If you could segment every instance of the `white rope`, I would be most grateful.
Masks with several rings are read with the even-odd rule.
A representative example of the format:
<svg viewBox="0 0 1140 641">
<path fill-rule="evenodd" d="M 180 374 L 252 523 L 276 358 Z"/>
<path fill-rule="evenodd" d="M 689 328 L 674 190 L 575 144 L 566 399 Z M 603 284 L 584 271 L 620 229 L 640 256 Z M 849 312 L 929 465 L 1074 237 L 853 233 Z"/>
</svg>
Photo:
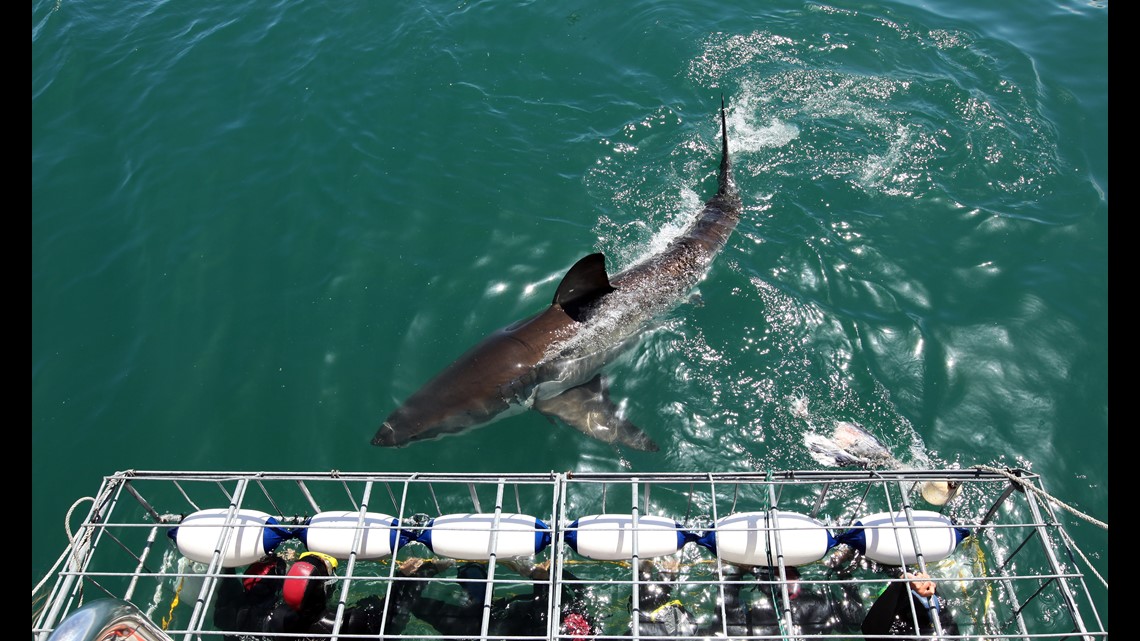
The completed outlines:
<svg viewBox="0 0 1140 641">
<path fill-rule="evenodd" d="M 1036 486 L 1031 484 L 1007 471 L 983 465 L 974 465 L 976 469 L 1002 474 L 1021 487 L 1032 491 L 1042 496 L 1052 503 L 1085 521 L 1099 526 L 1107 531 L 1108 527 L 1107 523 L 1102 522 L 1078 511 L 1045 492 Z M 1108 585 L 1107 581 L 1103 578 L 1090 561 L 1062 527 L 1057 529 L 1068 546 L 1075 551 L 1093 573 L 1107 589 Z"/>
<path fill-rule="evenodd" d="M 73 513 L 80 504 L 86 501 L 96 502 L 95 497 L 81 497 L 72 504 L 65 517 L 65 531 L 69 544 L 44 577 L 33 589 L 32 595 L 33 600 L 37 593 L 55 573 L 61 562 L 70 554 L 77 570 L 80 566 L 79 549 L 76 545 L 75 536 L 71 530 L 70 523 Z M 93 528 L 85 528 L 81 543 L 85 549 L 93 534 Z M 107 485 L 100 496 L 100 502 L 105 499 L 113 491 L 114 485 Z"/>
<path fill-rule="evenodd" d="M 1090 570 L 1098 579 L 1107 590 L 1108 586 L 1107 580 L 1103 578 L 1095 568 L 1091 562 L 1084 554 L 1063 528 L 1058 528 L 1059 532 L 1066 542 L 1080 557 L 1086 564 Z"/>
<path fill-rule="evenodd" d="M 1094 524 L 1106 530 L 1108 529 L 1107 523 L 1098 520 L 1092 517 L 1082 513 L 1069 506 L 1035 486 L 1005 470 L 1002 470 L 984 465 L 975 465 L 974 468 L 1001 474 L 1005 476 L 1022 487 L 1030 490 L 1042 496 L 1051 502 L 1081 519 Z"/>
<path fill-rule="evenodd" d="M 88 501 L 94 501 L 94 497 L 83 497 L 74 501 L 65 518 L 65 530 L 69 544 L 44 577 L 33 589 L 32 594 L 33 597 L 55 573 L 60 564 L 74 549 L 74 537 L 70 529 L 70 519 L 74 511 L 81 502 Z"/>
</svg>

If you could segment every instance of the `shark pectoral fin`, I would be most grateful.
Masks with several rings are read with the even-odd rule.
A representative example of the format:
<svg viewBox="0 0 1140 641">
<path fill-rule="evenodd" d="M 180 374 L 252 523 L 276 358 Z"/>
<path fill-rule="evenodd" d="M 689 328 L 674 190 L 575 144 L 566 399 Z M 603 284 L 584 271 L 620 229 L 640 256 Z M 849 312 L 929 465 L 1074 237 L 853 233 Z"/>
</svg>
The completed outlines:
<svg viewBox="0 0 1140 641">
<path fill-rule="evenodd" d="M 572 388 L 550 399 L 536 401 L 532 408 L 549 418 L 556 418 L 591 437 L 607 443 L 620 443 L 640 451 L 658 451 L 659 447 L 646 433 L 629 421 L 619 415 L 619 408 L 610 401 L 607 389 L 599 375 L 583 385 Z"/>
</svg>

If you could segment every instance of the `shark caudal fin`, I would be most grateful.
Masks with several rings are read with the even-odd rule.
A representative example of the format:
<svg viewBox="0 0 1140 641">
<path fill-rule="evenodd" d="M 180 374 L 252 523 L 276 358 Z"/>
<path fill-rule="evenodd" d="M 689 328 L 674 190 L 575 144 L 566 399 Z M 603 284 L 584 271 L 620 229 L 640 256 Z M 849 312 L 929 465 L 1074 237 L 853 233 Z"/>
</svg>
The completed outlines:
<svg viewBox="0 0 1140 641">
<path fill-rule="evenodd" d="M 738 198 L 736 195 L 736 186 L 733 177 L 729 151 L 725 99 L 722 93 L 720 115 L 721 115 L 722 143 L 722 154 L 719 168 L 717 197 L 725 198 L 730 197 Z"/>
</svg>

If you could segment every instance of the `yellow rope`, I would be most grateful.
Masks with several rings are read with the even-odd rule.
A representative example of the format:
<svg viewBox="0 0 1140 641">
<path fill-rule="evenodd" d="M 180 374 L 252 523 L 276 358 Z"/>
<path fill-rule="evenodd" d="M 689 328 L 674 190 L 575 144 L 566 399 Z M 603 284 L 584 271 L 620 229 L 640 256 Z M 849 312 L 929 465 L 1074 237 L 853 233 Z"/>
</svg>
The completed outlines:
<svg viewBox="0 0 1140 641">
<path fill-rule="evenodd" d="M 983 576 L 985 572 L 986 561 L 984 551 L 977 537 L 973 536 L 967 538 L 974 550 L 972 566 L 968 571 L 960 567 L 956 570 L 959 578 Z M 992 603 L 992 584 L 988 580 L 984 582 L 985 595 L 981 615 L 983 622 L 989 613 Z M 969 600 L 970 596 L 969 590 L 975 582 L 961 582 L 961 589 L 964 599 Z M 954 563 L 950 558 L 939 562 L 936 567 L 947 568 Z M 976 612 L 971 607 L 971 618 L 976 626 L 978 623 L 978 618 L 972 615 Z"/>
<path fill-rule="evenodd" d="M 650 615 L 650 620 L 655 622 L 659 613 L 668 608 L 674 606 L 679 607 L 683 607 L 682 601 L 674 599 L 660 606 L 653 611 Z"/>
<path fill-rule="evenodd" d="M 974 546 L 976 551 L 975 560 L 976 558 L 975 570 L 981 569 L 984 574 L 986 565 L 985 554 L 976 536 L 972 537 Z M 984 583 L 986 592 L 985 601 L 983 607 L 983 617 L 989 613 L 992 603 L 992 592 L 993 588 L 992 583 L 988 581 Z M 974 574 L 979 574 L 976 570 Z"/>
<path fill-rule="evenodd" d="M 162 629 L 165 631 L 173 620 L 174 611 L 179 603 L 179 596 L 184 583 L 185 579 L 180 580 L 174 597 L 171 603 L 169 614 L 162 619 Z"/>
<path fill-rule="evenodd" d="M 973 548 L 974 553 L 973 558 L 973 566 L 970 574 L 966 574 L 965 576 L 981 576 L 985 575 L 986 561 L 985 553 L 976 536 L 970 536 L 969 540 Z M 982 615 L 983 621 L 989 612 L 992 602 L 992 583 L 988 581 L 983 582 L 985 590 L 985 596 L 982 611 Z M 962 589 L 963 595 L 968 598 L 967 585 L 972 585 L 972 581 L 970 584 L 963 584 Z M 960 571 L 958 576 L 964 576 Z"/>
</svg>

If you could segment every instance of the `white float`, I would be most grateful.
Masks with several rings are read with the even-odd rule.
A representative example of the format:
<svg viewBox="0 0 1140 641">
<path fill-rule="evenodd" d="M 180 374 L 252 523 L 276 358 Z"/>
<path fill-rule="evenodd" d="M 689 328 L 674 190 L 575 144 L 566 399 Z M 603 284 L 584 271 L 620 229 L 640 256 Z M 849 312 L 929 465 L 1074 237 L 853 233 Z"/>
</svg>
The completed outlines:
<svg viewBox="0 0 1140 641">
<path fill-rule="evenodd" d="M 823 523 L 808 516 L 792 512 L 773 510 L 731 514 L 718 520 L 713 529 L 698 539 L 698 543 L 707 548 L 722 559 L 739 565 L 776 567 L 778 563 L 778 553 L 782 553 L 784 565 L 797 566 L 821 560 L 838 542 Z"/>
<path fill-rule="evenodd" d="M 970 533 L 968 529 L 956 526 L 950 518 L 933 511 L 912 511 L 913 529 L 907 519 L 906 514 L 902 511 L 895 513 L 876 513 L 857 520 L 851 529 L 841 534 L 838 541 L 850 545 L 869 558 L 877 562 L 890 565 L 905 565 L 917 563 L 918 549 L 922 552 L 925 562 L 930 563 L 947 558 Z M 918 543 L 917 550 L 914 544 L 917 537 Z"/>
<path fill-rule="evenodd" d="M 672 554 L 680 550 L 690 538 L 678 522 L 671 518 L 649 515 L 639 516 L 635 531 L 632 514 L 602 514 L 582 517 L 571 523 L 566 532 L 565 538 L 568 545 L 579 554 L 597 560 L 628 560 L 633 558 L 634 539 L 636 535 L 638 558 L 650 558 Z"/>
<path fill-rule="evenodd" d="M 408 541 L 401 536 L 398 518 L 381 513 L 365 512 L 362 524 L 360 511 L 325 511 L 315 515 L 306 521 L 306 527 L 298 529 L 297 536 L 309 551 L 319 552 L 341 559 L 348 559 L 352 551 L 359 525 L 362 530 L 357 559 L 373 559 L 387 557 Z"/>
<path fill-rule="evenodd" d="M 416 539 L 437 554 L 455 559 L 474 560 L 486 560 L 495 557 L 531 556 L 543 550 L 550 542 L 549 526 L 533 516 L 515 513 L 466 513 L 439 516 L 431 520 Z"/>
<path fill-rule="evenodd" d="M 274 550 L 283 541 L 294 537 L 294 531 L 279 526 L 277 518 L 260 511 L 249 509 L 235 510 L 231 517 L 227 508 L 201 510 L 184 517 L 177 527 L 168 532 L 168 536 L 175 541 L 181 554 L 190 559 L 202 563 L 210 563 L 216 550 L 221 550 L 221 567 L 230 568 L 251 564 Z"/>
</svg>

